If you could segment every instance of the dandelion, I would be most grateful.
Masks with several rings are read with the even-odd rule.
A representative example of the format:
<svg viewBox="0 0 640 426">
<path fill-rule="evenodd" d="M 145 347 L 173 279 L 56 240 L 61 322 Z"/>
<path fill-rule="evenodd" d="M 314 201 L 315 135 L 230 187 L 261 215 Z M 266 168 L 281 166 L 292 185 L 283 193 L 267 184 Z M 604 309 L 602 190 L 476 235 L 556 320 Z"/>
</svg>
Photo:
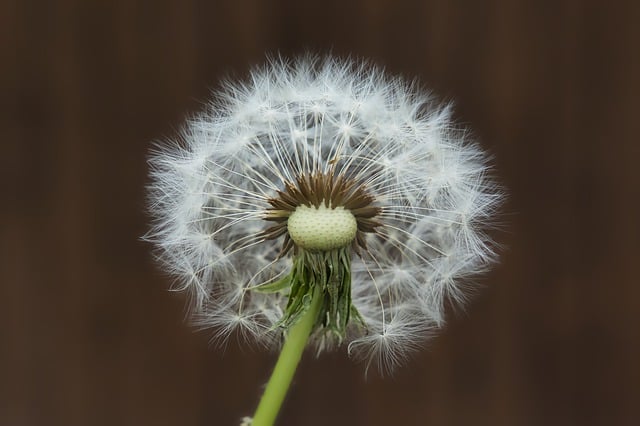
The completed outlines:
<svg viewBox="0 0 640 426">
<path fill-rule="evenodd" d="M 150 210 L 156 220 L 146 238 L 156 244 L 159 258 L 176 279 L 176 289 L 188 290 L 193 299 L 192 311 L 197 324 L 214 329 L 219 340 L 234 334 L 268 347 L 285 345 L 273 376 L 292 375 L 307 340 L 318 352 L 344 346 L 350 354 L 386 371 L 401 363 L 444 322 L 446 301 L 461 306 L 468 295 L 469 278 L 485 270 L 496 258 L 493 244 L 487 233 L 503 195 L 488 177 L 487 157 L 470 138 L 469 132 L 453 123 L 450 105 L 440 104 L 414 84 L 387 74 L 366 62 L 306 56 L 293 62 L 274 58 L 263 68 L 255 69 L 244 83 L 227 83 L 203 113 L 191 119 L 183 129 L 178 142 L 160 144 L 151 159 Z M 286 374 L 277 369 L 280 363 L 293 365 Z M 290 353 L 288 345 L 298 346 Z"/>
</svg>

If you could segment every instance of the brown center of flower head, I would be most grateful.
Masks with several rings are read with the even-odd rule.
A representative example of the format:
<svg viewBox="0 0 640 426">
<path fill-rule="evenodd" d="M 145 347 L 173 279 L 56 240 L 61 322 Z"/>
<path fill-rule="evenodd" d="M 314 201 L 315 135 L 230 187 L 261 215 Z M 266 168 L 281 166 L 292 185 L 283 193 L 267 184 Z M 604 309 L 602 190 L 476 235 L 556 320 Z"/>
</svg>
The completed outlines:
<svg viewBox="0 0 640 426">
<path fill-rule="evenodd" d="M 271 207 L 266 210 L 264 219 L 277 223 L 262 232 L 266 239 L 274 239 L 284 235 L 285 237 L 280 255 L 283 256 L 293 248 L 296 254 L 299 248 L 295 236 L 292 237 L 289 227 L 289 219 L 300 209 L 308 210 L 313 209 L 319 212 L 335 211 L 335 225 L 339 227 L 342 223 L 343 211 L 349 213 L 353 218 L 357 227 L 354 233 L 346 243 L 351 245 L 354 251 L 359 254 L 361 250 L 366 250 L 365 233 L 374 233 L 381 223 L 375 219 L 381 209 L 373 204 L 374 198 L 366 192 L 366 188 L 355 181 L 341 176 L 336 177 L 333 173 L 314 172 L 316 173 L 299 175 L 294 182 L 286 181 L 284 190 L 277 192 L 278 196 L 268 200 Z M 331 221 L 331 215 L 324 215 Z"/>
</svg>

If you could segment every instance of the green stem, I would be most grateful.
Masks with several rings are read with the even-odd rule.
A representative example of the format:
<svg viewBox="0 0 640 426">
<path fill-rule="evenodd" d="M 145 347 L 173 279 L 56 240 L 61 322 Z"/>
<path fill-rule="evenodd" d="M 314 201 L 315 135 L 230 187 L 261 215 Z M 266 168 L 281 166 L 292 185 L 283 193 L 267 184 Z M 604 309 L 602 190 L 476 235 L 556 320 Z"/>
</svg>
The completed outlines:
<svg viewBox="0 0 640 426">
<path fill-rule="evenodd" d="M 307 342 L 317 318 L 322 302 L 322 292 L 319 285 L 316 285 L 313 294 L 311 304 L 306 313 L 290 328 L 281 352 L 252 421 L 252 426 L 270 426 L 274 423 L 287 392 Z"/>
</svg>

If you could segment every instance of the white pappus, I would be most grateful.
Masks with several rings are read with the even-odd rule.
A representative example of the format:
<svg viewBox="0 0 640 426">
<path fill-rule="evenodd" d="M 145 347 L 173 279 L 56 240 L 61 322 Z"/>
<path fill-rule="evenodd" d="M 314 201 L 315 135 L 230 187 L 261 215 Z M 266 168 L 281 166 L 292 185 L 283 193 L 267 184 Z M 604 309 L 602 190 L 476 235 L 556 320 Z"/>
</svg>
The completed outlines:
<svg viewBox="0 0 640 426">
<path fill-rule="evenodd" d="M 436 329 L 444 324 L 445 300 L 462 305 L 470 287 L 469 279 L 496 261 L 495 245 L 485 232 L 491 227 L 504 194 L 488 176 L 487 155 L 470 139 L 468 131 L 452 122 L 450 106 L 439 103 L 412 83 L 387 75 L 369 62 L 305 56 L 293 61 L 272 58 L 263 68 L 254 69 L 245 82 L 227 82 L 203 112 L 189 120 L 176 141 L 158 143 L 150 159 L 149 209 L 155 221 L 145 238 L 156 245 L 158 257 L 176 279 L 176 288 L 190 291 L 194 320 L 201 326 L 213 328 L 220 339 L 235 333 L 266 346 L 278 345 L 288 325 L 298 319 L 291 306 L 294 277 L 322 252 L 329 276 L 341 264 L 336 293 L 327 289 L 326 306 L 311 339 L 319 351 L 345 343 L 352 354 L 386 370 L 400 363 Z"/>
</svg>

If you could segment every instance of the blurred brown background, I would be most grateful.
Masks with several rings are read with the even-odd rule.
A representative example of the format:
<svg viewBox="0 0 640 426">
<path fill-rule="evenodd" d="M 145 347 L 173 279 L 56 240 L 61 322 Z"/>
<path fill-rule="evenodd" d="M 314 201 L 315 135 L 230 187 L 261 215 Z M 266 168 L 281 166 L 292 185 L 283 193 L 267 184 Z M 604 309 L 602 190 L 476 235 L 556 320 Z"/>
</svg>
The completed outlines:
<svg viewBox="0 0 640 426">
<path fill-rule="evenodd" d="M 223 350 L 208 346 L 209 333 L 196 333 L 184 322 L 184 297 L 165 291 L 170 282 L 152 263 L 149 246 L 137 240 L 149 222 L 144 213 L 145 156 L 152 140 L 175 134 L 185 116 L 198 110 L 222 76 L 243 76 L 249 66 L 262 62 L 265 52 L 299 53 L 307 49 L 372 58 L 392 72 L 418 78 L 445 99 L 456 99 L 458 120 L 471 125 L 486 148 L 493 152 L 499 176 L 511 195 L 505 209 L 508 229 L 497 237 L 507 246 L 500 265 L 481 281 L 485 287 L 462 314 L 451 313 L 449 326 L 407 365 L 390 378 L 364 377 L 364 367 L 349 360 L 343 351 L 317 359 L 306 357 L 280 419 L 280 425 L 640 425 L 640 289 L 637 270 L 640 259 L 640 7 L 637 2 L 559 1 L 235 1 L 2 1 L 0 8 L 0 186 L 0 425 L 39 425 L 237 425 L 239 417 L 252 413 L 275 358 L 233 341 Z"/>
</svg>

